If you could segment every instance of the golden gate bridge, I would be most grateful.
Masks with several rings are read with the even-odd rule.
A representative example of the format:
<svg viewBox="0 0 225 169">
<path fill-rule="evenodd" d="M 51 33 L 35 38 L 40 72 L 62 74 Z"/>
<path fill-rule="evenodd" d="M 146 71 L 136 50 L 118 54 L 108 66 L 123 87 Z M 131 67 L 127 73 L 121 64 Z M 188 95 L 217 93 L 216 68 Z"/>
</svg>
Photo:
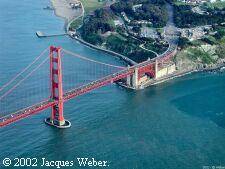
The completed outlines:
<svg viewBox="0 0 225 169">
<path fill-rule="evenodd" d="M 174 50 L 170 50 L 163 55 L 132 66 L 124 67 L 110 64 L 94 60 L 80 55 L 59 47 L 51 46 L 49 52 L 47 48 L 31 63 L 19 73 L 15 75 L 12 79 L 2 86 L 0 88 L 0 127 L 2 127 L 43 111 L 47 109 L 51 109 L 51 116 L 45 119 L 45 122 L 50 125 L 60 128 L 68 128 L 71 124 L 68 120 L 64 119 L 63 111 L 64 107 L 64 103 L 71 99 L 89 92 L 93 90 L 115 82 L 122 81 L 130 88 L 137 89 L 140 87 L 139 82 L 140 78 L 146 75 L 152 78 L 156 78 L 157 71 L 164 62 L 168 62 L 174 55 Z M 74 61 L 71 57 L 77 58 Z"/>
</svg>

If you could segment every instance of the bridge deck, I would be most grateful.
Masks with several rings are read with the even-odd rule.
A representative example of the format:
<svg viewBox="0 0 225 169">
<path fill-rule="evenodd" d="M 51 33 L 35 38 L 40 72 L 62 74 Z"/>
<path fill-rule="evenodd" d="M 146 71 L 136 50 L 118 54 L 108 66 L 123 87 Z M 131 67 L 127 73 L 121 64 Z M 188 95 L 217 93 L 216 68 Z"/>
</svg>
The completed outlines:
<svg viewBox="0 0 225 169">
<path fill-rule="evenodd" d="M 19 120 L 27 117 L 42 111 L 43 110 L 44 110 L 56 104 L 54 101 L 47 100 L 36 104 L 24 109 L 20 110 L 16 112 L 3 117 L 0 117 L 0 127 L 5 126 L 9 124 Z"/>
<path fill-rule="evenodd" d="M 78 88 L 77 88 L 65 93 L 64 96 L 64 101 L 67 101 L 73 98 L 86 93 L 90 91 L 106 85 L 114 82 L 124 78 L 127 76 L 132 74 L 134 69 L 130 68 L 131 69 L 126 69 L 114 74 L 110 75 L 98 80 L 87 84 Z M 0 127 L 5 126 L 9 124 L 37 113 L 42 111 L 52 106 L 58 104 L 50 99 L 49 99 L 47 100 L 46 100 L 36 104 L 29 107 L 10 114 L 6 116 L 0 117 Z"/>
<path fill-rule="evenodd" d="M 137 68 L 141 68 L 154 64 L 156 58 L 149 60 L 146 61 L 125 69 L 111 75 L 107 76 L 103 78 L 87 84 L 78 88 L 72 90 L 68 92 L 64 93 L 64 101 L 67 101 L 73 98 L 86 93 L 90 91 L 98 88 L 125 78 L 129 75 L 131 75 L 134 73 L 134 69 Z M 57 104 L 56 102 L 51 100 L 52 99 L 48 99 L 46 100 L 31 106 L 10 114 L 6 116 L 0 117 L 0 127 L 5 126 L 9 124 L 14 122 L 32 115 L 42 111 Z M 168 54 L 160 57 L 159 59 L 164 61 L 165 60 L 169 59 L 173 54 L 173 52 L 172 52 Z"/>
</svg>

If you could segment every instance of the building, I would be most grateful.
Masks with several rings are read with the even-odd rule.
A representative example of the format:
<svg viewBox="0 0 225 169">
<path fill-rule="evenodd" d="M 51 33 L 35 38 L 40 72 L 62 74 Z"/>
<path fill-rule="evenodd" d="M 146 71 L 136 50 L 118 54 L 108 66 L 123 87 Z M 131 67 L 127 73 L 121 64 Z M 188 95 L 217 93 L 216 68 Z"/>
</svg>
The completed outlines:
<svg viewBox="0 0 225 169">
<path fill-rule="evenodd" d="M 198 27 L 192 28 L 188 28 L 182 29 L 180 30 L 181 34 L 181 37 L 183 37 L 187 38 L 191 41 L 195 40 L 200 39 L 206 34 L 207 34 L 208 31 L 206 31 L 211 29 L 211 26 L 200 26 Z"/>
<path fill-rule="evenodd" d="M 133 22 L 136 24 L 152 24 L 152 22 L 151 21 L 143 20 L 138 21 L 140 20 L 136 21 Z"/>
<path fill-rule="evenodd" d="M 158 38 L 159 38 L 159 37 L 155 29 L 152 29 L 148 27 L 142 27 L 141 30 L 140 37 L 151 38 L 155 39 Z"/>
<path fill-rule="evenodd" d="M 158 71 L 156 73 L 156 78 L 160 78 L 174 73 L 176 70 L 176 65 L 174 63 L 170 63 L 169 65 L 162 66 L 162 68 L 158 68 Z"/>
<path fill-rule="evenodd" d="M 217 0 L 210 0 L 211 3 L 213 3 L 217 2 Z M 220 0 L 220 2 L 225 2 L 225 0 Z"/>
<path fill-rule="evenodd" d="M 121 14 L 126 22 L 130 23 L 131 21 L 127 16 L 125 12 L 121 12 Z"/>
<path fill-rule="evenodd" d="M 118 19 L 119 20 L 114 20 L 115 27 L 116 26 L 122 26 L 123 24 L 123 22 L 122 21 Z"/>
<path fill-rule="evenodd" d="M 189 4 L 198 4 L 203 3 L 208 1 L 206 0 L 179 0 L 182 2 Z"/>
<path fill-rule="evenodd" d="M 73 9 L 81 8 L 81 3 L 80 2 L 76 2 L 74 3 L 69 3 L 70 7 Z"/>
<path fill-rule="evenodd" d="M 136 4 L 138 5 L 133 5 L 132 9 L 135 13 L 136 11 L 136 10 L 142 7 L 142 4 Z"/>
</svg>

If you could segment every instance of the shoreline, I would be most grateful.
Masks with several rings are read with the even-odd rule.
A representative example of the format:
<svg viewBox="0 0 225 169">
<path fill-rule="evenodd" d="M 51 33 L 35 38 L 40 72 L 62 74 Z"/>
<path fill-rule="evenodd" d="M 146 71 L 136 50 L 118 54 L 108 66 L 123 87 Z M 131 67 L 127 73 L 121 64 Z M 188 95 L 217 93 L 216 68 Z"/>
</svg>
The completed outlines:
<svg viewBox="0 0 225 169">
<path fill-rule="evenodd" d="M 174 79 L 176 79 L 187 76 L 188 75 L 190 75 L 196 73 L 202 73 L 207 72 L 205 73 L 209 72 L 207 73 L 213 72 L 217 72 L 222 71 L 222 68 L 225 68 L 225 62 L 224 64 L 214 68 L 204 69 L 196 69 L 184 71 L 179 71 L 181 72 L 177 71 L 175 74 L 171 74 L 160 78 L 156 80 L 152 79 L 153 80 L 150 80 L 144 84 L 142 84 L 140 88 L 136 90 L 141 90 L 146 88 L 149 87 L 164 83 Z M 125 88 L 134 90 L 135 89 L 122 83 L 116 83 L 120 86 Z"/>
<path fill-rule="evenodd" d="M 50 0 L 50 2 L 53 8 L 54 14 L 54 15 L 63 19 L 64 21 L 64 27 L 65 33 L 69 34 L 68 33 L 70 24 L 75 20 L 80 17 L 84 15 L 84 10 L 83 5 L 80 6 L 82 6 L 81 10 L 75 9 L 77 10 L 70 8 L 69 3 L 65 0 Z M 73 2 L 80 2 L 82 4 L 79 0 L 70 0 Z"/>
<path fill-rule="evenodd" d="M 115 56 L 120 59 L 124 61 L 125 63 L 129 65 L 133 65 L 137 64 L 136 62 L 125 56 L 113 51 L 101 48 L 97 46 L 91 44 L 83 40 L 83 39 L 71 36 L 69 32 L 69 28 L 72 22 L 79 18 L 80 16 L 81 18 L 84 14 L 85 13 L 83 5 L 81 1 L 77 0 L 78 1 L 81 3 L 82 8 L 82 12 L 81 14 L 74 17 L 70 16 L 71 19 L 69 19 L 69 17 L 65 15 L 63 17 L 63 10 L 58 7 L 57 8 L 56 2 L 61 3 L 63 2 L 56 0 L 50 0 L 51 3 L 53 7 L 54 11 L 54 13 L 56 16 L 61 18 L 64 19 L 65 23 L 64 24 L 64 29 L 66 33 L 67 34 L 71 37 L 70 38 L 75 40 L 93 49 L 109 54 L 113 56 Z M 60 13 L 61 11 L 61 15 Z"/>
<path fill-rule="evenodd" d="M 82 8 L 82 14 L 72 18 L 69 21 L 69 18 L 65 16 L 63 16 L 59 14 L 57 6 L 53 2 L 58 0 L 50 0 L 54 9 L 54 14 L 58 17 L 60 17 L 64 19 L 65 23 L 64 28 L 65 28 L 65 32 L 70 36 L 70 38 L 75 40 L 80 43 L 84 44 L 86 46 L 98 51 L 106 53 L 116 57 L 122 60 L 127 64 L 129 65 L 133 65 L 137 64 L 137 63 L 125 56 L 110 50 L 104 49 L 102 48 L 89 43 L 80 38 L 74 37 L 69 34 L 69 28 L 72 22 L 79 18 L 79 17 L 83 16 L 84 12 L 85 12 L 84 9 L 82 2 L 78 0 L 81 4 Z M 182 77 L 189 74 L 196 73 L 207 72 L 218 71 L 222 68 L 225 67 L 225 63 L 218 63 L 212 67 L 198 69 L 186 70 L 181 71 L 178 69 L 175 73 L 162 78 L 155 81 L 149 81 L 144 84 L 143 85 L 144 88 L 147 87 L 156 85 L 160 83 L 163 83 L 170 80 L 177 78 Z"/>
<path fill-rule="evenodd" d="M 82 14 L 75 17 L 71 17 L 70 15 L 71 19 L 69 21 L 68 16 L 64 15 L 65 16 L 59 14 L 59 7 L 56 6 L 54 2 L 63 3 L 62 0 L 50 0 L 52 4 L 54 11 L 55 15 L 64 19 L 65 20 L 65 24 L 64 26 L 66 34 L 70 36 L 71 39 L 74 39 L 79 42 L 85 45 L 86 46 L 99 51 L 102 52 L 109 54 L 118 58 L 122 60 L 128 65 L 132 66 L 138 64 L 138 63 L 124 55 L 121 54 L 108 49 L 105 49 L 95 45 L 89 43 L 85 41 L 81 38 L 75 37 L 74 36 L 70 34 L 69 28 L 72 22 L 79 18 L 83 16 L 84 18 L 84 14 L 85 12 L 84 7 L 81 1 L 79 0 L 73 0 L 81 3 Z M 156 57 L 160 57 L 164 54 L 169 51 L 170 47 L 170 42 L 168 48 L 164 53 L 159 55 L 157 53 Z M 62 10 L 61 12 L 63 13 L 63 10 L 61 9 Z M 64 7 L 65 9 L 65 6 Z"/>
<path fill-rule="evenodd" d="M 85 45 L 86 45 L 86 46 L 99 51 L 115 56 L 120 59 L 122 60 L 127 64 L 132 66 L 133 65 L 137 64 L 136 62 L 132 60 L 125 56 L 110 50 L 104 49 L 94 45 L 87 42 L 82 39 L 74 37 L 71 37 L 71 38 L 76 40 L 77 41 Z"/>
<path fill-rule="evenodd" d="M 147 82 L 147 83 L 143 85 L 144 87 L 145 88 L 151 86 L 152 86 L 166 82 L 170 80 L 175 79 L 186 76 L 187 75 L 189 75 L 195 73 L 202 73 L 206 72 L 204 73 L 217 72 L 222 71 L 223 68 L 225 68 L 225 63 L 222 63 L 215 66 L 216 67 L 206 68 L 198 69 L 194 69 L 183 71 L 176 70 L 178 71 L 173 74 L 169 75 L 168 75 L 159 79 Z"/>
</svg>

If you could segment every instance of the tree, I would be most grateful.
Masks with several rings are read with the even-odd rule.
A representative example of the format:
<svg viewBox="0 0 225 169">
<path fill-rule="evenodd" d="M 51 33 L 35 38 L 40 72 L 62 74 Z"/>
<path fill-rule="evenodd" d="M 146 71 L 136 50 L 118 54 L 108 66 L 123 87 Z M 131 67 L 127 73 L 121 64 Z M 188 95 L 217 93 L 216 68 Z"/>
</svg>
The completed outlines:
<svg viewBox="0 0 225 169">
<path fill-rule="evenodd" d="M 220 39 L 224 37 L 225 35 L 225 30 L 224 29 L 220 29 L 216 31 L 218 32 L 215 34 L 215 38 L 218 39 Z"/>
<path fill-rule="evenodd" d="M 221 43 L 223 44 L 218 45 L 216 49 L 216 51 L 215 51 L 219 58 L 225 59 L 223 58 L 225 58 L 225 43 Z"/>
<path fill-rule="evenodd" d="M 186 48 L 189 43 L 189 40 L 188 39 L 184 37 L 180 37 L 178 41 L 178 45 L 181 49 Z"/>
</svg>

